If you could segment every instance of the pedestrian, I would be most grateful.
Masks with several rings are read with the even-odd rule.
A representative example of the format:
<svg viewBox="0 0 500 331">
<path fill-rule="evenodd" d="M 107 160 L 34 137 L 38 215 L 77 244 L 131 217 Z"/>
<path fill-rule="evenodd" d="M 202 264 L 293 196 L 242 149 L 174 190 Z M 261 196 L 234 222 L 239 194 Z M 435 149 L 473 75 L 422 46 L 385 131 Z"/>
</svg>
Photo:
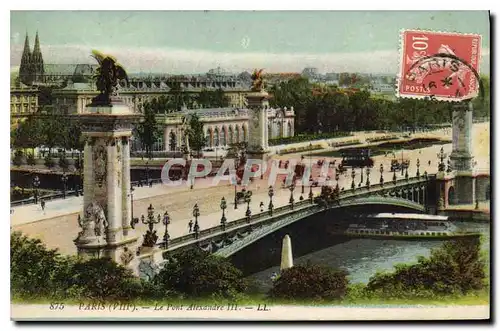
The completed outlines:
<svg viewBox="0 0 500 331">
<path fill-rule="evenodd" d="M 196 219 L 194 226 L 195 239 L 198 239 L 199 231 L 199 225 L 197 220 Z"/>
<path fill-rule="evenodd" d="M 192 232 L 193 222 L 191 219 L 188 224 L 189 228 L 189 233 L 191 233 Z"/>
<path fill-rule="evenodd" d="M 149 186 L 151 189 L 153 185 L 153 181 L 151 179 L 149 182 Z"/>
<path fill-rule="evenodd" d="M 45 202 L 42 198 L 41 201 L 41 206 L 43 212 L 45 208 Z"/>
<path fill-rule="evenodd" d="M 264 210 L 264 204 L 261 200 L 260 205 L 260 211 L 263 212 Z"/>
<path fill-rule="evenodd" d="M 431 164 L 431 160 L 429 160 L 428 163 L 429 167 Z"/>
</svg>

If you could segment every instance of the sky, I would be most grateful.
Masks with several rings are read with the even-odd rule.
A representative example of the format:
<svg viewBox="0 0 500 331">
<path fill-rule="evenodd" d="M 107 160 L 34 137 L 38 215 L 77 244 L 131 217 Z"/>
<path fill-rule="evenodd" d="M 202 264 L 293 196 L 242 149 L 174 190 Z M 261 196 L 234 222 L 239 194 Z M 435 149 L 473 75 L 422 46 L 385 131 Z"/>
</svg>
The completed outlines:
<svg viewBox="0 0 500 331">
<path fill-rule="evenodd" d="M 234 73 L 263 67 L 268 72 L 301 72 L 304 67 L 317 67 L 319 72 L 355 72 L 397 74 L 398 69 L 399 33 L 402 28 L 419 29 L 482 34 L 482 58 L 480 72 L 489 74 L 489 15 L 486 11 L 329 11 L 106 11 L 11 11 L 11 67 L 19 66 L 26 32 L 29 36 L 31 49 L 34 44 L 34 34 L 38 31 L 45 63 L 93 63 L 90 53 L 93 48 L 114 55 L 129 72 L 202 73 L 219 66 Z"/>
</svg>

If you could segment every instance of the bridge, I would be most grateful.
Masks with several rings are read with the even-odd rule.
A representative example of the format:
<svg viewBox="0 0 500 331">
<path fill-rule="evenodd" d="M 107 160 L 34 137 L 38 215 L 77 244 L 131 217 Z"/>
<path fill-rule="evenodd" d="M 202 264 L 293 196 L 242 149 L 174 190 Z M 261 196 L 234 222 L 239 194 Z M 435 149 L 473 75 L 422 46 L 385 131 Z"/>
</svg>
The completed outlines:
<svg viewBox="0 0 500 331">
<path fill-rule="evenodd" d="M 394 180 L 390 182 L 383 182 L 373 185 L 366 185 L 341 191 L 335 201 L 326 201 L 318 194 L 314 195 L 311 190 L 307 198 L 301 201 L 295 202 L 269 210 L 241 218 L 227 221 L 223 224 L 186 235 L 158 242 L 152 247 L 140 247 L 137 252 L 139 273 L 144 278 L 150 277 L 151 272 L 163 264 L 166 256 L 177 251 L 197 247 L 205 251 L 224 257 L 228 257 L 272 233 L 282 228 L 329 209 L 345 208 L 370 205 L 384 205 L 419 212 L 428 212 L 435 209 L 434 199 L 429 199 L 429 192 L 435 185 L 436 175 L 426 175 Z"/>
</svg>

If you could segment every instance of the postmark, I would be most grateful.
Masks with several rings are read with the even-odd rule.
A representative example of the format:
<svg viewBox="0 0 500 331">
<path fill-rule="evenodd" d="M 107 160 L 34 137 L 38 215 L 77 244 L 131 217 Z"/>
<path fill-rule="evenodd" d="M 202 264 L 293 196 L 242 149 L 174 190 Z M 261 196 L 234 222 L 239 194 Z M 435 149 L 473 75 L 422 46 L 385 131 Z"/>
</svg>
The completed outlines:
<svg viewBox="0 0 500 331">
<path fill-rule="evenodd" d="M 466 34 L 417 30 L 402 30 L 401 35 L 401 54 L 399 66 L 397 97 L 414 98 L 429 98 L 441 101 L 462 101 L 474 98 L 479 94 L 480 87 L 479 72 L 479 64 L 481 56 L 481 36 L 476 34 Z"/>
</svg>

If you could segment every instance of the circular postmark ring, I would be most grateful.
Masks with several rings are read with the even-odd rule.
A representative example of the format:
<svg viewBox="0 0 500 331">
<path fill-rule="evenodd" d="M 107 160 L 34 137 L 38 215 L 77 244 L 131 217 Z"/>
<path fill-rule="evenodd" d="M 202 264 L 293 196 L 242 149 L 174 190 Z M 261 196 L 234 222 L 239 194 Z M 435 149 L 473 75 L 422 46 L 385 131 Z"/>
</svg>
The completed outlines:
<svg viewBox="0 0 500 331">
<path fill-rule="evenodd" d="M 424 61 L 431 60 L 435 58 L 446 58 L 451 59 L 460 63 L 469 68 L 474 75 L 479 86 L 479 92 L 478 96 L 480 101 L 484 103 L 484 87 L 479 75 L 477 71 L 466 61 L 452 54 L 442 53 L 435 53 L 437 54 L 424 56 L 420 58 L 414 63 L 410 67 L 405 74 L 406 75 L 410 74 L 412 70 L 421 65 Z M 460 102 L 467 102 L 474 98 L 463 100 Z M 432 99 L 432 95 L 430 98 Z"/>
</svg>

